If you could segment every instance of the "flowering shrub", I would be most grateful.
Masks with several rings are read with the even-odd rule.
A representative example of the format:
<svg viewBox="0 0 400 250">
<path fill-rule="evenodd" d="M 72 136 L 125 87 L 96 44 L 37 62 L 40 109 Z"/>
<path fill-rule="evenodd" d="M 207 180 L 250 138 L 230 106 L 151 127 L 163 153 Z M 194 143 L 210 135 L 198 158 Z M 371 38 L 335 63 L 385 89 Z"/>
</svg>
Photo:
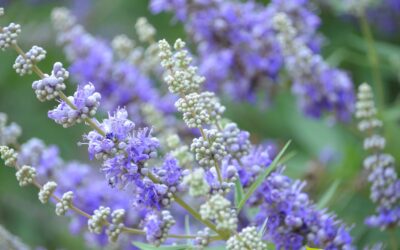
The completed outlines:
<svg viewBox="0 0 400 250">
<path fill-rule="evenodd" d="M 18 76 L 35 75 L 32 88 L 37 100 L 55 105 L 46 115 L 61 127 L 86 126 L 77 146 L 80 151 L 86 151 L 90 164 L 78 159 L 63 160 L 56 145 L 47 145 L 42 139 L 32 138 L 23 143 L 21 138 L 22 130 L 16 123 L 9 123 L 6 113 L 0 113 L 0 155 L 4 165 L 14 169 L 17 182 L 21 187 L 34 186 L 42 204 L 53 203 L 56 216 L 68 216 L 70 233 L 83 235 L 88 247 L 103 249 L 224 249 L 230 250 L 299 249 L 358 249 L 361 244 L 353 232 L 364 225 L 355 224 L 351 218 L 341 218 L 329 207 L 340 183 L 335 182 L 320 200 L 313 194 L 312 183 L 287 175 L 287 163 L 294 154 L 291 143 L 261 142 L 255 133 L 245 130 L 225 114 L 236 107 L 223 104 L 235 101 L 242 103 L 278 105 L 273 89 L 285 87 L 284 82 L 291 82 L 291 91 L 301 112 L 308 119 L 323 120 L 324 126 L 342 126 L 364 136 L 364 148 L 367 153 L 361 183 L 370 183 L 370 199 L 376 206 L 376 213 L 365 218 L 365 226 L 392 233 L 392 248 L 396 249 L 396 230 L 400 224 L 400 181 L 396 173 L 395 157 L 384 152 L 386 144 L 385 134 L 380 132 L 384 122 L 380 116 L 385 104 L 376 50 L 364 12 L 368 4 L 350 8 L 362 21 L 378 91 L 378 106 L 376 106 L 372 88 L 365 83 L 355 87 L 349 73 L 329 64 L 321 52 L 322 43 L 318 31 L 321 20 L 307 0 L 274 0 L 266 5 L 254 2 L 211 0 L 178 1 L 152 0 L 150 6 L 151 13 L 172 12 L 174 20 L 182 22 L 193 50 L 180 38 L 171 43 L 164 39 L 156 40 L 157 30 L 143 17 L 138 19 L 135 26 L 139 44 L 125 35 L 118 35 L 110 42 L 90 34 L 68 8 L 54 8 L 51 14 L 52 24 L 56 32 L 57 42 L 63 49 L 67 62 L 52 62 L 52 71 L 42 71 L 41 66 L 49 52 L 35 44 L 27 53 L 20 45 L 21 24 L 11 23 L 0 27 L 0 49 L 17 52 L 13 67 Z M 25 245 L 16 238 L 7 242 L 10 249 L 24 249 Z M 358 119 L 358 133 L 351 124 L 353 116 Z M 13 237 L 5 230 L 0 235 L 6 239 Z M 376 244 L 371 249 L 381 249 L 383 245 Z"/>
</svg>

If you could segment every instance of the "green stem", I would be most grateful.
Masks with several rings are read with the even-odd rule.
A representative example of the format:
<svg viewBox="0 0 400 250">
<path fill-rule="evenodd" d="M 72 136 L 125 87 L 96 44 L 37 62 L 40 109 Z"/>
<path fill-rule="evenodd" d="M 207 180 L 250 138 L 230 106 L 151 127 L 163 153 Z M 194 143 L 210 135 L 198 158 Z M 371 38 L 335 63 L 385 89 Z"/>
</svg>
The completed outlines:
<svg viewBox="0 0 400 250">
<path fill-rule="evenodd" d="M 179 197 L 175 195 L 173 196 L 176 202 L 182 207 L 186 209 L 188 213 L 189 213 L 196 219 L 211 229 L 219 235 L 222 239 L 226 239 L 229 238 L 229 235 L 218 230 L 215 225 L 211 222 L 207 220 L 202 219 L 201 215 L 191 207 Z"/>
<path fill-rule="evenodd" d="M 177 203 L 182 207 L 197 220 L 205 225 L 211 229 L 215 232 L 223 239 L 225 239 L 229 237 L 229 236 L 218 230 L 214 224 L 208 220 L 204 220 L 198 212 L 196 211 L 189 205 L 183 200 L 179 197 L 177 195 L 173 194 L 173 197 L 176 203 Z M 150 173 L 146 176 L 148 176 L 150 180 L 151 180 L 155 183 L 159 183 L 159 181 L 155 176 Z"/>
<path fill-rule="evenodd" d="M 372 32 L 367 20 L 364 10 L 360 10 L 358 15 L 362 33 L 367 43 L 368 58 L 371 66 L 375 89 L 377 96 L 378 109 L 381 111 L 383 110 L 385 102 L 385 98 L 384 87 L 380 70 L 379 62 L 379 58 L 374 44 L 375 44 Z"/>
</svg>

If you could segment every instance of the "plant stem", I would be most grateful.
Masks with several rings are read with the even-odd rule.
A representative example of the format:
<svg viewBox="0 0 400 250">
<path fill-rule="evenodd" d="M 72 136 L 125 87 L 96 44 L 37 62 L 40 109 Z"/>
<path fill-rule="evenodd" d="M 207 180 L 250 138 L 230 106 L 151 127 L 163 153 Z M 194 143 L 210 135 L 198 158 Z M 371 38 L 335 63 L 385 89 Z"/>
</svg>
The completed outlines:
<svg viewBox="0 0 400 250">
<path fill-rule="evenodd" d="M 196 219 L 211 229 L 215 232 L 223 239 L 227 238 L 228 236 L 222 232 L 218 230 L 214 224 L 208 220 L 204 220 L 198 212 L 196 211 L 189 205 L 183 200 L 179 197 L 177 195 L 173 194 L 173 197 L 176 203 L 177 203 Z M 159 181 L 155 176 L 150 173 L 148 175 L 149 179 L 156 183 L 159 183 Z"/>
<path fill-rule="evenodd" d="M 372 32 L 367 20 L 364 10 L 360 10 L 358 14 L 360 24 L 362 33 L 366 41 L 367 45 L 368 57 L 370 63 L 376 94 L 377 92 L 377 96 L 378 110 L 383 111 L 385 103 L 385 98 L 384 87 L 380 70 L 379 62 L 379 58 L 374 44 L 375 44 Z"/>
</svg>

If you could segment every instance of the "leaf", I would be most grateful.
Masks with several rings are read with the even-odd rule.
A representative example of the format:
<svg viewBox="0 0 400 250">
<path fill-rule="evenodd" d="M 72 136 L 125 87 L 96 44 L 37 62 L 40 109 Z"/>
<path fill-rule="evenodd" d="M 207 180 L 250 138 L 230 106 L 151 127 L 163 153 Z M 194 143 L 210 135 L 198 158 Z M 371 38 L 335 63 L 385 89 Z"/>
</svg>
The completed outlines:
<svg viewBox="0 0 400 250">
<path fill-rule="evenodd" d="M 324 208 L 329 202 L 333 197 L 336 191 L 339 186 L 340 182 L 340 180 L 335 180 L 331 185 L 329 188 L 319 200 L 317 204 L 317 208 L 320 209 Z"/>
<path fill-rule="evenodd" d="M 306 250 L 322 250 L 324 249 L 314 248 L 313 248 L 306 246 Z"/>
<path fill-rule="evenodd" d="M 263 236 L 265 233 L 268 220 L 268 216 L 264 221 L 261 228 L 260 229 L 259 233 L 260 237 L 264 237 Z"/>
<path fill-rule="evenodd" d="M 186 245 L 167 246 L 155 246 L 148 244 L 140 242 L 133 242 L 132 244 L 142 250 L 184 250 L 191 249 L 190 246 Z"/>
<path fill-rule="evenodd" d="M 239 177 L 235 182 L 235 204 L 237 207 L 239 203 L 240 205 L 240 201 L 243 199 L 244 193 L 243 187 L 241 183 Z"/>
<path fill-rule="evenodd" d="M 258 176 L 256 180 L 249 188 L 244 197 L 240 202 L 237 208 L 238 208 L 238 212 L 242 209 L 246 202 L 257 189 L 262 183 L 269 174 L 275 169 L 283 155 L 289 146 L 291 142 L 292 141 L 288 141 L 281 151 L 279 153 L 275 158 L 269 167 L 265 169 L 265 171 Z"/>
</svg>

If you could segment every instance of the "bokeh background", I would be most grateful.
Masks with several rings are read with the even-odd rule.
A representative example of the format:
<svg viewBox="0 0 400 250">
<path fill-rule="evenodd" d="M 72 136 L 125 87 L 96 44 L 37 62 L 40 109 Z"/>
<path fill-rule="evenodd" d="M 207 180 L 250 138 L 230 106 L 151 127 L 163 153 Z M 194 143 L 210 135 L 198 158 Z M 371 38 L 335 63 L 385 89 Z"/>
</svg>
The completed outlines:
<svg viewBox="0 0 400 250">
<path fill-rule="evenodd" d="M 310 181 L 306 189 L 317 202 L 332 185 L 339 185 L 334 195 L 327 205 L 329 209 L 337 213 L 348 225 L 357 224 L 351 232 L 359 249 L 367 244 L 387 240 L 387 235 L 363 226 L 363 219 L 374 211 L 374 207 L 369 199 L 369 192 L 362 175 L 362 160 L 365 155 L 362 149 L 362 140 L 355 128 L 355 123 L 345 124 L 334 124 L 328 120 L 317 121 L 304 117 L 298 109 L 288 87 L 278 90 L 275 101 L 268 107 L 260 105 L 222 100 L 227 107 L 227 115 L 244 129 L 250 131 L 254 141 L 272 140 L 281 143 L 291 139 L 294 157 L 288 162 L 286 172 L 289 176 Z M 6 7 L 6 14 L 0 21 L 3 24 L 13 21 L 21 24 L 23 29 L 19 45 L 26 49 L 37 43 L 48 51 L 46 60 L 40 64 L 42 69 L 49 70 L 54 61 L 66 62 L 61 48 L 56 45 L 55 35 L 50 22 L 50 14 L 53 7 L 68 6 L 89 32 L 110 41 L 116 35 L 123 33 L 135 38 L 134 25 L 138 17 L 145 16 L 157 29 L 157 39 L 165 38 L 171 41 L 179 37 L 186 39 L 181 25 L 172 21 L 172 15 L 164 14 L 153 16 L 148 9 L 148 1 L 142 0 L 77 0 L 73 1 L 43 0 L 0 0 L 0 6 Z M 30 86 L 35 76 L 20 77 L 11 69 L 16 56 L 14 51 L 9 50 L 0 54 L 0 111 L 8 114 L 9 120 L 19 123 L 23 129 L 22 141 L 35 137 L 41 138 L 48 144 L 57 144 L 64 159 L 77 159 L 87 161 L 85 149 L 77 146 L 85 129 L 82 125 L 64 129 L 47 118 L 47 111 L 54 104 L 37 102 Z M 49 249 L 86 249 L 81 238 L 69 235 L 67 222 L 54 215 L 53 207 L 41 205 L 37 199 L 37 191 L 32 188 L 20 188 L 17 183 L 14 170 L 4 167 L 0 167 L 0 224 L 19 237 L 31 247 L 43 246 Z M 366 53 L 366 45 L 361 35 L 357 20 L 349 16 L 339 14 L 333 6 L 325 1 L 315 1 L 315 9 L 323 20 L 320 32 L 324 37 L 323 55 L 331 65 L 338 66 L 348 71 L 356 84 L 366 81 L 371 82 L 371 72 Z M 387 150 L 400 162 L 400 132 L 399 128 L 400 114 L 399 92 L 400 58 L 400 17 L 387 23 L 374 20 L 372 24 L 385 85 L 386 108 L 382 115 L 385 122 L 384 133 L 387 139 Z"/>
</svg>

